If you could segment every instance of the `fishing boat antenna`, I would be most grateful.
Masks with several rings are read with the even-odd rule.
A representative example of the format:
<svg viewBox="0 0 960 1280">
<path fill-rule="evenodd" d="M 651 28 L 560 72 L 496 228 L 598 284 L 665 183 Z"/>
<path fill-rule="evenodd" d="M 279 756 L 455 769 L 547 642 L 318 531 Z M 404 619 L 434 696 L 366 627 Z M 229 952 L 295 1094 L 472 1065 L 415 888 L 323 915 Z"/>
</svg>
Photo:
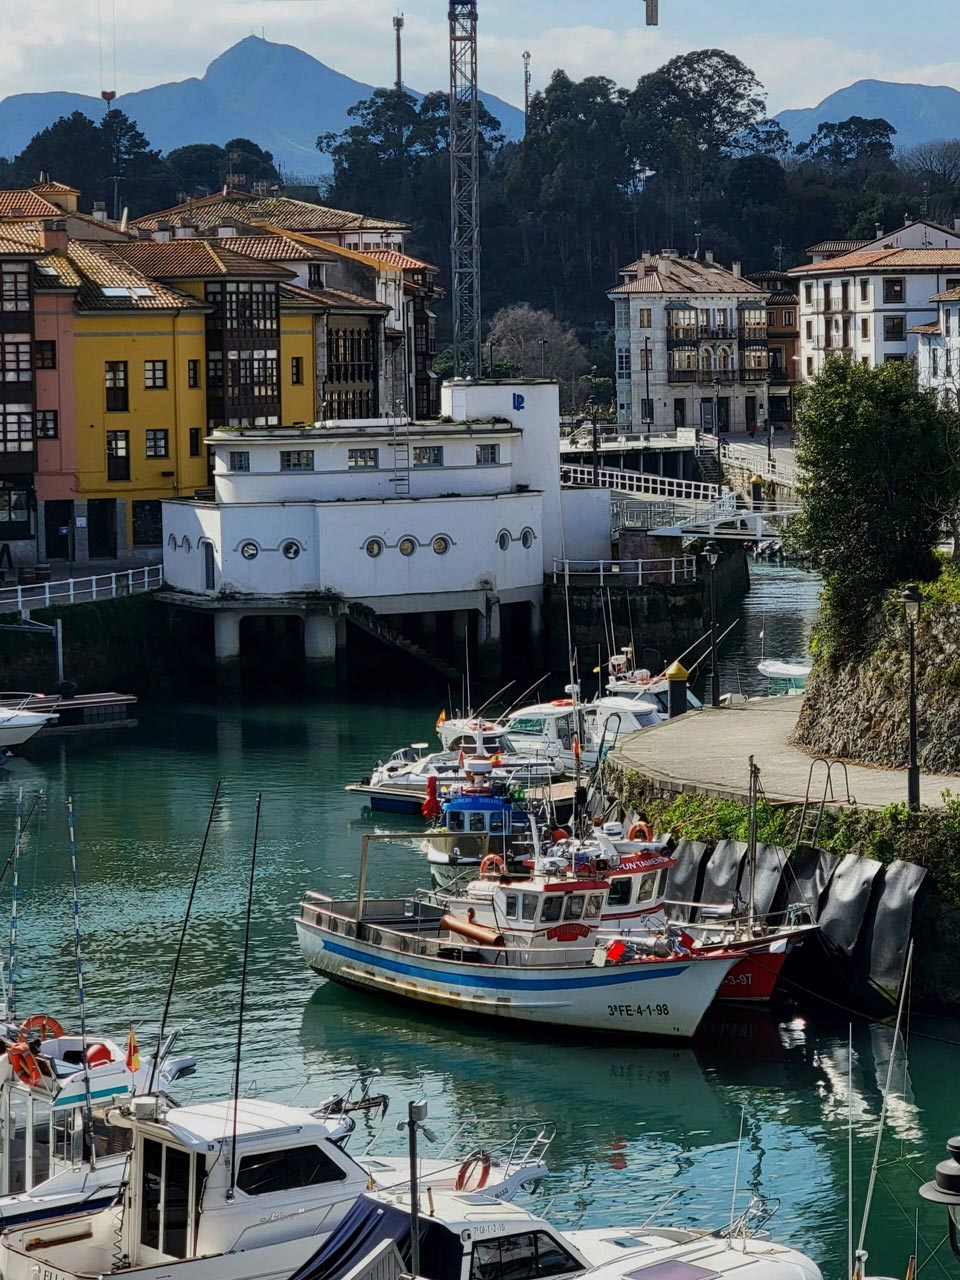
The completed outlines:
<svg viewBox="0 0 960 1280">
<path fill-rule="evenodd" d="M 470 669 L 470 659 L 469 626 L 466 630 L 464 642 L 465 648 L 465 713 L 467 717 L 472 716 L 472 703 Z"/>
<path fill-rule="evenodd" d="M 740 1163 L 746 1108 L 743 1104 L 741 1111 L 740 1127 L 737 1146 L 731 1204 L 730 1219 L 727 1242 L 727 1248 L 732 1247 L 733 1231 L 736 1213 L 736 1199 L 738 1190 Z"/>
<path fill-rule="evenodd" d="M 516 680 L 511 680 L 489 698 L 477 711 L 477 718 L 481 717 L 484 711 L 503 694 L 516 683 Z"/>
<path fill-rule="evenodd" d="M 78 884 L 75 819 L 72 796 L 67 796 L 67 811 L 73 904 L 74 942 L 79 1008 L 79 1025 L 84 1084 L 84 1122 L 89 1144 L 90 1169 L 96 1170 L 96 1151 L 93 1136 L 91 1088 L 86 1034 L 84 989 Z"/>
<path fill-rule="evenodd" d="M 568 689 L 572 702 L 574 730 L 574 792 L 571 816 L 571 832 L 575 835 L 577 828 L 577 792 L 580 787 L 580 763 L 579 738 L 580 721 L 579 716 L 579 693 L 576 675 L 576 654 L 573 646 L 571 612 L 568 588 L 565 592 L 565 611 L 568 646 L 568 658 L 570 681 Z"/>
<path fill-rule="evenodd" d="M 155 1078 L 160 1066 L 163 1041 L 188 925 L 216 809 L 222 780 L 218 779 L 216 785 L 198 858 L 184 916 L 158 1032 L 156 1047 L 151 1064 L 151 1069 L 147 1089 L 147 1095 L 152 1093 Z"/>
<path fill-rule="evenodd" d="M 23 824 L 22 833 L 25 835 L 34 816 L 45 797 L 45 793 L 41 790 L 36 796 Z M 15 840 L 14 845 L 0 873 L 0 883 L 1 885 L 11 867 L 13 862 L 14 856 L 17 852 L 17 844 Z"/>
<path fill-rule="evenodd" d="M 510 714 L 513 710 L 519 706 L 541 685 L 548 679 L 551 673 L 547 672 L 530 686 L 508 707 L 504 713 L 504 718 Z"/>
<path fill-rule="evenodd" d="M 15 837 L 13 855 L 13 873 L 8 970 L 9 970 L 9 988 L 7 1008 L 11 1021 L 15 1021 L 18 906 L 19 870 L 23 830 L 23 788 L 19 787 L 16 810 Z"/>
<path fill-rule="evenodd" d="M 233 1110 L 233 1119 L 230 1164 L 230 1176 L 227 1199 L 230 1203 L 235 1199 L 237 1166 L 236 1151 L 238 1120 L 240 1067 L 242 1050 L 243 1018 L 248 966 L 250 931 L 261 805 L 261 792 L 256 795 L 253 842 L 251 856 L 245 922 L 243 955 L 237 1030 L 237 1040 L 234 1069 Z"/>
<path fill-rule="evenodd" d="M 913 942 L 911 938 L 908 948 L 894 1031 L 894 1038 L 886 1076 L 880 1117 L 864 1208 L 858 1244 L 855 1257 L 855 1275 L 861 1275 L 867 1256 L 864 1250 L 865 1238 L 878 1171 L 883 1133 L 884 1131 L 896 1057 L 897 1045 L 900 1039 L 901 1027 L 912 972 Z"/>
<path fill-rule="evenodd" d="M 757 822 L 759 769 L 752 754 L 749 758 L 750 777 L 749 788 L 748 864 L 750 871 L 749 930 L 751 937 L 755 929 L 757 851 Z"/>
</svg>

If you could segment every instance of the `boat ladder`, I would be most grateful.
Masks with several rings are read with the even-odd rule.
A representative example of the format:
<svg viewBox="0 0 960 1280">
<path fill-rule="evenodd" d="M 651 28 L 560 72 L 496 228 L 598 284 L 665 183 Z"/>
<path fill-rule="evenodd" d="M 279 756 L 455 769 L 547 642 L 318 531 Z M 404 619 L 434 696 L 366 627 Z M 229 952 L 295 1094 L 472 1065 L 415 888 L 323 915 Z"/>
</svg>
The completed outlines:
<svg viewBox="0 0 960 1280">
<path fill-rule="evenodd" d="M 794 856 L 801 847 L 815 847 L 827 805 L 856 805 L 856 800 L 850 793 L 847 765 L 842 760 L 830 760 L 824 757 L 816 757 L 811 762 L 803 805 L 801 809 L 794 846 Z M 818 800 L 815 793 L 815 781 L 819 765 L 823 767 L 823 788 Z M 839 769 L 841 776 L 835 791 L 833 769 Z M 839 789 L 842 783 L 842 795 Z"/>
</svg>

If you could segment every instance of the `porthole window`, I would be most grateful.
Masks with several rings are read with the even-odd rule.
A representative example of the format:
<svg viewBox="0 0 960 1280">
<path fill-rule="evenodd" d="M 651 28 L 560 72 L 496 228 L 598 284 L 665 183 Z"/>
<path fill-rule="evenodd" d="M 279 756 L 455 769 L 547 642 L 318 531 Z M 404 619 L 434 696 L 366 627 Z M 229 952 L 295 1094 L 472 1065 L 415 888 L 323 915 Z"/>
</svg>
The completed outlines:
<svg viewBox="0 0 960 1280">
<path fill-rule="evenodd" d="M 295 560 L 300 555 L 301 549 L 300 545 L 295 541 L 286 541 L 282 546 L 282 553 L 284 557 L 290 560 Z"/>
<path fill-rule="evenodd" d="M 175 536 L 171 534 L 168 539 L 168 545 L 171 550 L 177 550 L 177 540 Z"/>
<path fill-rule="evenodd" d="M 368 556 L 372 558 L 376 558 L 380 556 L 384 550 L 384 546 L 383 542 L 375 538 L 370 538 L 365 545 L 365 549 Z"/>
<path fill-rule="evenodd" d="M 524 549 L 530 549 L 533 544 L 535 536 L 532 529 L 526 528 L 522 531 L 521 538 L 521 543 Z"/>
<path fill-rule="evenodd" d="M 510 535 L 505 529 L 498 534 L 498 545 L 501 551 L 505 552 L 509 549 L 511 541 Z"/>
<path fill-rule="evenodd" d="M 241 554 L 244 559 L 251 561 L 257 557 L 259 553 L 259 549 L 256 543 L 249 541 L 243 543 L 240 548 Z"/>
<path fill-rule="evenodd" d="M 411 537 L 403 537 L 398 544 L 398 548 L 401 554 L 406 557 L 412 556 L 415 552 L 417 548 L 417 543 L 415 539 Z"/>
<path fill-rule="evenodd" d="M 444 555 L 449 551 L 451 544 L 449 538 L 440 534 L 432 540 L 432 550 L 438 555 Z"/>
<path fill-rule="evenodd" d="M 190 539 L 185 535 L 182 540 L 181 546 L 184 551 L 189 554 L 192 549 Z"/>
</svg>

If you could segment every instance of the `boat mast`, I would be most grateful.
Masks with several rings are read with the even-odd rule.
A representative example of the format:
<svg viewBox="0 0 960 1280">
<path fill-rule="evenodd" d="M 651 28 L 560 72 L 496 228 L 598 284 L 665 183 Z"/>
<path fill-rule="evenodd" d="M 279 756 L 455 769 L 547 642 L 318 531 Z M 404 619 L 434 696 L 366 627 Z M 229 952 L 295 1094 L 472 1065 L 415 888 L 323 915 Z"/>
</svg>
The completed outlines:
<svg viewBox="0 0 960 1280">
<path fill-rule="evenodd" d="M 755 764 L 753 755 L 749 759 L 750 779 L 749 788 L 748 862 L 750 875 L 750 889 L 748 927 L 750 935 L 753 935 L 755 926 L 757 849 L 757 819 L 759 768 Z"/>
<path fill-rule="evenodd" d="M 96 1170 L 96 1154 L 92 1118 L 92 1102 L 85 1020 L 85 1001 L 80 923 L 75 826 L 72 796 L 67 797 L 67 809 L 73 903 L 74 941 L 79 1007 L 79 1024 L 85 1095 L 84 1110 L 84 1120 L 88 1137 L 91 1170 Z"/>
<path fill-rule="evenodd" d="M 16 814 L 15 837 L 12 866 L 13 870 L 9 954 L 9 982 L 8 1015 L 11 1021 L 15 1020 L 18 906 L 19 869 L 23 829 L 23 787 L 18 790 Z"/>
<path fill-rule="evenodd" d="M 218 800 L 221 782 L 218 778 L 212 801 L 182 925 L 181 932 L 173 965 L 165 1003 L 161 1018 L 146 1094 L 152 1093 L 155 1078 L 159 1069 L 164 1035 L 171 1004 L 189 920 Z"/>
<path fill-rule="evenodd" d="M 242 1048 L 243 1020 L 248 965 L 250 930 L 261 804 L 261 792 L 256 795 L 253 844 L 251 854 L 245 924 L 243 954 L 234 1074 L 233 1120 L 230 1163 L 230 1179 L 226 1199 L 230 1203 L 235 1199 L 237 1166 L 236 1155 L 239 1097 L 239 1079 Z"/>
</svg>

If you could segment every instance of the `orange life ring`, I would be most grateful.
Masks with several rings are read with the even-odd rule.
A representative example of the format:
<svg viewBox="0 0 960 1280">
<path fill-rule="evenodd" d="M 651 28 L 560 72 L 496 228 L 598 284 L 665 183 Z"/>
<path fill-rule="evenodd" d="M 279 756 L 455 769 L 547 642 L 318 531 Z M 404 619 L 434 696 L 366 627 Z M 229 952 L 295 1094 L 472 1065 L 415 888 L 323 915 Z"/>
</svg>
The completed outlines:
<svg viewBox="0 0 960 1280">
<path fill-rule="evenodd" d="M 504 873 L 506 868 L 504 860 L 498 854 L 487 854 L 480 863 L 479 873 L 481 878 L 487 878 L 491 870 L 497 878 Z"/>
<path fill-rule="evenodd" d="M 15 1074 L 25 1083 L 31 1086 L 38 1086 L 41 1082 L 42 1076 L 35 1057 L 24 1040 L 20 1040 L 11 1046 L 8 1051 L 10 1063 Z"/>
<path fill-rule="evenodd" d="M 554 699 L 551 705 L 560 707 L 573 706 L 573 699 L 569 698 L 563 699 Z"/>
<path fill-rule="evenodd" d="M 113 1061 L 111 1053 L 107 1046 L 101 1043 L 96 1043 L 87 1046 L 86 1056 L 87 1066 L 91 1068 L 107 1065 Z"/>
<path fill-rule="evenodd" d="M 489 1178 L 491 1163 L 490 1155 L 484 1151 L 478 1151 L 467 1158 L 458 1171 L 454 1186 L 455 1191 L 470 1192 L 482 1190 L 486 1185 Z"/>
<path fill-rule="evenodd" d="M 31 1038 L 28 1033 L 33 1032 L 39 1032 L 40 1039 L 57 1038 L 65 1034 L 64 1028 L 53 1016 L 45 1014 L 35 1014 L 28 1018 L 21 1026 L 19 1032 L 20 1037 L 24 1040 Z"/>
<path fill-rule="evenodd" d="M 653 831 L 649 824 L 645 822 L 636 822 L 631 827 L 627 836 L 627 841 L 632 841 L 640 839 L 648 843 L 653 841 L 654 837 Z"/>
</svg>

